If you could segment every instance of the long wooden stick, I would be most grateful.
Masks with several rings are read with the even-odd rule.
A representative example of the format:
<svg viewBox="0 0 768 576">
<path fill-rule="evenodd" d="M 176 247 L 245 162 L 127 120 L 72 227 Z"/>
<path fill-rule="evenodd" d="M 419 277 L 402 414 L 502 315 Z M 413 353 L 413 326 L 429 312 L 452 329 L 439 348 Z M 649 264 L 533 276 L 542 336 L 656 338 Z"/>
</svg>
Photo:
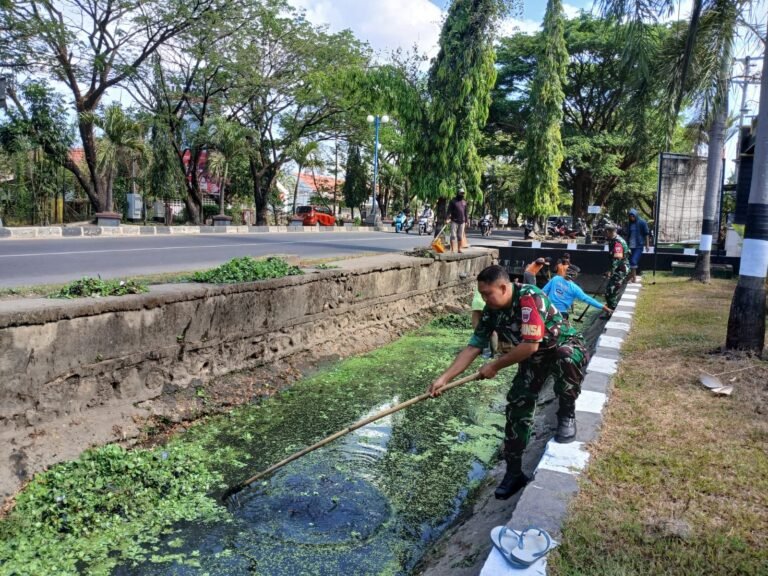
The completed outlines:
<svg viewBox="0 0 768 576">
<path fill-rule="evenodd" d="M 236 493 L 258 480 L 269 475 L 280 468 L 297 459 L 359 428 L 431 397 L 428 391 L 415 397 L 363 419 L 306 448 L 299 451 L 242 482 L 229 488 L 221 498 L 226 500 Z M 478 372 L 464 378 L 452 382 L 439 389 L 441 393 L 476 380 L 480 378 L 480 373 Z"/>
</svg>

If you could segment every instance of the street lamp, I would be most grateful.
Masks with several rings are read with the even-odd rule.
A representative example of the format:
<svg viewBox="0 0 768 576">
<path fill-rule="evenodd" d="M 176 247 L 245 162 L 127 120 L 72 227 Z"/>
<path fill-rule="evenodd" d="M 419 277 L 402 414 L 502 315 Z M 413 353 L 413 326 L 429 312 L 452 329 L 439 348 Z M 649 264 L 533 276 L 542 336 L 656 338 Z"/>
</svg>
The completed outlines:
<svg viewBox="0 0 768 576">
<path fill-rule="evenodd" d="M 378 180 L 378 161 L 379 139 L 379 132 L 381 123 L 389 123 L 389 115 L 368 115 L 366 120 L 370 123 L 374 123 L 375 129 L 374 163 L 374 174 L 372 196 L 372 210 L 368 219 L 371 224 L 375 225 L 376 221 L 376 195 Z"/>
</svg>

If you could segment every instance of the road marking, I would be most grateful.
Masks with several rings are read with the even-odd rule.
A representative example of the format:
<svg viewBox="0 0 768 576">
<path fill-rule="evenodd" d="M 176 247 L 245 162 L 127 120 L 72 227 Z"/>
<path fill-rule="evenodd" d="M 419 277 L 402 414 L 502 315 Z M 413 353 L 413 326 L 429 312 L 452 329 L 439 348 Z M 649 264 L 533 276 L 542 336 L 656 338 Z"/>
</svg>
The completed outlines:
<svg viewBox="0 0 768 576">
<path fill-rule="evenodd" d="M 37 253 L 13 254 L 0 255 L 0 258 L 13 258 L 43 256 L 54 256 L 77 255 L 131 252 L 154 251 L 183 250 L 196 249 L 238 247 L 260 247 L 280 245 L 307 244 L 315 243 L 303 241 L 265 242 L 210 245 L 197 245 L 139 248 L 112 249 Z M 389 238 L 383 237 L 376 237 L 374 238 L 349 238 L 334 240 L 338 243 L 351 242 L 378 241 L 390 241 L 402 239 L 402 237 Z"/>
</svg>

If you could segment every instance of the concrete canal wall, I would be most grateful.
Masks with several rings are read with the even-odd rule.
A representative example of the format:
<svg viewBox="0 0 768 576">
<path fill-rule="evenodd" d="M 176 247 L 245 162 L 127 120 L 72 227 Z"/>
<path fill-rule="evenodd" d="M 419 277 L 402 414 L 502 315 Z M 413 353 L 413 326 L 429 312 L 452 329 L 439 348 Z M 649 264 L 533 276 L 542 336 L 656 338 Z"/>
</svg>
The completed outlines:
<svg viewBox="0 0 768 576">
<path fill-rule="evenodd" d="M 216 377 L 298 357 L 309 360 L 352 355 L 380 346 L 433 315 L 468 305 L 476 274 L 492 262 L 496 252 L 478 249 L 457 257 L 443 255 L 435 259 L 395 255 L 344 261 L 339 269 L 308 272 L 304 275 L 237 285 L 180 284 L 156 286 L 147 294 L 110 298 L 73 300 L 28 299 L 0 302 L 0 493 L 7 498 L 28 476 L 53 462 L 75 457 L 86 447 L 136 436 L 148 416 L 164 413 L 163 397 L 191 387 L 205 394 L 206 387 Z"/>
</svg>

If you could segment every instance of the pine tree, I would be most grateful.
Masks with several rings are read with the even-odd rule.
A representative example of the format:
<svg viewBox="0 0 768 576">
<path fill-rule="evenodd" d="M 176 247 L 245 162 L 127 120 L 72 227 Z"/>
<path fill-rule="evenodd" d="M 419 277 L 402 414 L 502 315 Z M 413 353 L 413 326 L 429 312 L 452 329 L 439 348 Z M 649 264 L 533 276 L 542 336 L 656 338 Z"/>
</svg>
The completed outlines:
<svg viewBox="0 0 768 576">
<path fill-rule="evenodd" d="M 510 3 L 506 0 L 453 0 L 440 34 L 438 56 L 432 61 L 428 81 L 429 110 L 420 134 L 413 143 L 415 155 L 413 177 L 414 190 L 423 198 L 448 198 L 454 194 L 459 183 L 463 183 L 469 196 L 479 197 L 483 166 L 477 151 L 477 145 L 486 122 L 496 75 L 493 43 L 495 24 Z"/>
<path fill-rule="evenodd" d="M 352 214 L 354 217 L 354 208 L 360 206 L 366 199 L 368 195 L 368 188 L 367 175 L 361 159 L 360 148 L 357 144 L 350 145 L 347 159 L 345 179 L 343 187 L 343 194 L 346 205 L 352 209 Z"/>
<path fill-rule="evenodd" d="M 568 61 L 568 56 L 564 35 L 564 18 L 561 0 L 548 0 L 543 26 L 544 49 L 538 60 L 538 68 L 533 84 L 530 99 L 532 111 L 527 133 L 526 148 L 527 160 L 520 188 L 520 207 L 522 212 L 528 215 L 542 217 L 554 212 L 558 191 L 558 172 L 563 160 L 563 147 L 560 129 L 563 116 L 564 93 L 563 89 Z"/>
</svg>

